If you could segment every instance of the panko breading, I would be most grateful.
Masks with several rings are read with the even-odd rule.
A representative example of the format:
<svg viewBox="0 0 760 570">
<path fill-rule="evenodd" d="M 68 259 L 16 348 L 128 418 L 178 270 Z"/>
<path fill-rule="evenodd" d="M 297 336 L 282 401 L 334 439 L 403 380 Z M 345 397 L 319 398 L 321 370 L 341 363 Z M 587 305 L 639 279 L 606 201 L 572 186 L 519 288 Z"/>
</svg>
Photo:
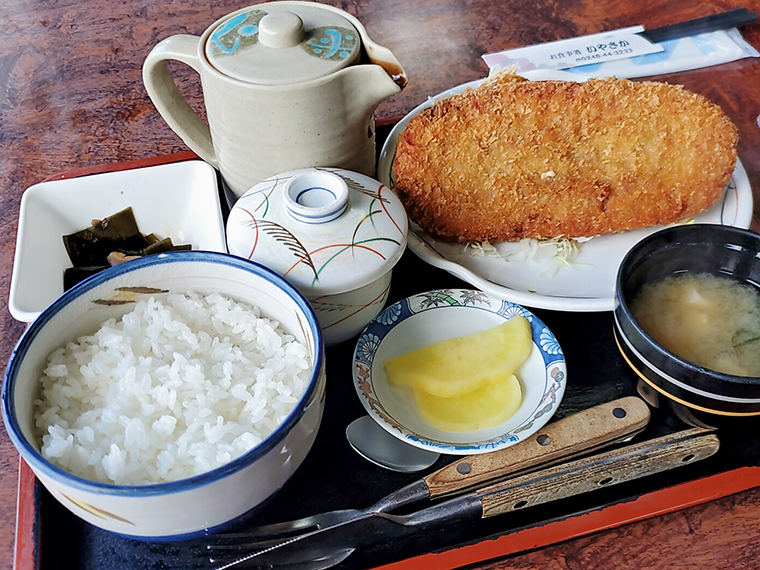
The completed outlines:
<svg viewBox="0 0 760 570">
<path fill-rule="evenodd" d="M 467 242 L 529 238 L 586 237 L 672 223 L 705 211 L 719 199 L 734 170 L 737 157 L 737 128 L 716 104 L 681 87 L 657 82 L 634 82 L 623 79 L 598 79 L 581 83 L 558 81 L 528 81 L 506 72 L 472 90 L 442 100 L 413 117 L 398 141 L 394 163 L 395 188 L 411 218 L 423 229 L 440 237 Z"/>
</svg>

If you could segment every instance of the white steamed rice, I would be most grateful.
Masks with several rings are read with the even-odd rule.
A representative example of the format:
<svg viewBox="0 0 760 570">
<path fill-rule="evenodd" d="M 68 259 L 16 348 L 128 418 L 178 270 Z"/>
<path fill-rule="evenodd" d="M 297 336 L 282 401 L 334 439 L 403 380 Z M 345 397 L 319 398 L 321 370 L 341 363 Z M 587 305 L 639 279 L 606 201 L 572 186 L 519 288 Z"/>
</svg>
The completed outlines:
<svg viewBox="0 0 760 570">
<path fill-rule="evenodd" d="M 109 319 L 94 335 L 82 337 L 51 353 L 42 379 L 41 398 L 35 402 L 35 420 L 41 439 L 43 456 L 66 471 L 91 480 L 136 485 L 172 481 L 207 472 L 238 457 L 257 446 L 286 418 L 306 389 L 313 365 L 307 348 L 284 331 L 279 323 L 260 316 L 260 309 L 236 302 L 219 295 L 168 294 L 143 300 L 119 320 Z"/>
</svg>

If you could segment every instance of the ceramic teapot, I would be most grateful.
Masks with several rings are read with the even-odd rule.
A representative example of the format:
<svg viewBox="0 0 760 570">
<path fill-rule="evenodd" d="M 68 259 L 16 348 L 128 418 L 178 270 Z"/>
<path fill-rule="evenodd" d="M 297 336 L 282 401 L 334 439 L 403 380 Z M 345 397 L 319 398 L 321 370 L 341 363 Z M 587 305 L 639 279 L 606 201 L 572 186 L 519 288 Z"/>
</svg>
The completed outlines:
<svg viewBox="0 0 760 570">
<path fill-rule="evenodd" d="M 375 139 L 374 110 L 382 100 L 400 91 L 406 84 L 406 73 L 391 52 L 371 41 L 361 23 L 353 16 L 334 7 L 313 2 L 285 1 L 265 3 L 238 10 L 216 21 L 201 36 L 175 35 L 160 42 L 150 53 L 143 66 L 143 83 L 158 112 L 190 149 L 221 172 L 228 196 L 233 201 L 254 185 L 274 174 L 299 168 L 321 166 L 340 167 L 373 176 L 375 168 Z M 181 95 L 168 70 L 167 61 L 176 60 L 193 68 L 200 76 L 208 124 L 197 115 Z"/>
</svg>

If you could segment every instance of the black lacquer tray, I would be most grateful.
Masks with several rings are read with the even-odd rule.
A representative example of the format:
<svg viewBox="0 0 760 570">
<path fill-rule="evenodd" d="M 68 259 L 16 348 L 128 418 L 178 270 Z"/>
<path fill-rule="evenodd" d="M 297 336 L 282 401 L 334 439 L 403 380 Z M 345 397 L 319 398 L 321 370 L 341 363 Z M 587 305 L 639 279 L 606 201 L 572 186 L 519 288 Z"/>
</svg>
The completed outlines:
<svg viewBox="0 0 760 570">
<path fill-rule="evenodd" d="M 721 449 L 715 456 L 687 467 L 491 519 L 420 533 L 405 540 L 357 550 L 336 568 L 347 570 L 362 570 L 384 566 L 403 568 L 454 568 L 548 544 L 674 510 L 760 485 L 760 441 L 754 436 L 760 423 L 758 419 L 733 419 L 720 426 Z M 237 530 L 335 509 L 368 507 L 383 496 L 456 459 L 445 455 L 432 467 L 422 474 L 399 474 L 377 467 L 359 456 L 349 446 L 344 435 L 348 423 L 366 413 L 355 392 L 351 375 L 351 360 L 356 338 L 327 349 L 327 392 L 324 416 L 315 444 L 299 470 L 267 504 L 234 525 Z M 139 541 L 118 536 L 81 521 L 56 501 L 38 482 L 21 484 L 19 502 L 21 514 L 18 524 L 16 569 L 20 570 L 107 569 L 212 569 L 205 555 L 203 538 L 176 542 Z M 554 333 L 565 354 L 567 366 L 567 389 L 554 420 L 618 397 L 636 394 L 636 375 L 626 366 L 615 345 L 611 312 L 593 313 L 560 312 L 530 308 Z M 472 288 L 469 284 L 424 262 L 408 250 L 394 270 L 389 304 L 411 295 L 434 289 Z M 687 427 L 670 414 L 654 410 L 649 427 L 637 440 L 655 437 Z M 152 159 L 151 164 L 190 158 L 185 155 Z M 113 170 L 148 165 L 140 163 L 113 166 Z M 22 478 L 30 478 L 28 469 L 22 469 Z"/>
</svg>

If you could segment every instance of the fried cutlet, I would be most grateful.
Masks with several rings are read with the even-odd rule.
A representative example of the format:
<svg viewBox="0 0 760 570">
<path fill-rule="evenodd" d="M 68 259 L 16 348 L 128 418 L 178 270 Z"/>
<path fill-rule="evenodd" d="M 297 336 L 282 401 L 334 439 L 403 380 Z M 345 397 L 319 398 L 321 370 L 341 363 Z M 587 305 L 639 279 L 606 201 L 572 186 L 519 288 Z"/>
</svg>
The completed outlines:
<svg viewBox="0 0 760 570">
<path fill-rule="evenodd" d="M 394 163 L 395 188 L 412 220 L 433 235 L 462 242 L 564 237 L 587 237 L 671 223 L 702 213 L 719 199 L 733 172 L 737 157 L 737 128 L 716 104 L 679 86 L 656 82 L 634 82 L 623 79 L 597 79 L 582 83 L 558 81 L 528 81 L 506 72 L 472 90 L 441 100 L 412 118 L 398 141 Z"/>
</svg>

